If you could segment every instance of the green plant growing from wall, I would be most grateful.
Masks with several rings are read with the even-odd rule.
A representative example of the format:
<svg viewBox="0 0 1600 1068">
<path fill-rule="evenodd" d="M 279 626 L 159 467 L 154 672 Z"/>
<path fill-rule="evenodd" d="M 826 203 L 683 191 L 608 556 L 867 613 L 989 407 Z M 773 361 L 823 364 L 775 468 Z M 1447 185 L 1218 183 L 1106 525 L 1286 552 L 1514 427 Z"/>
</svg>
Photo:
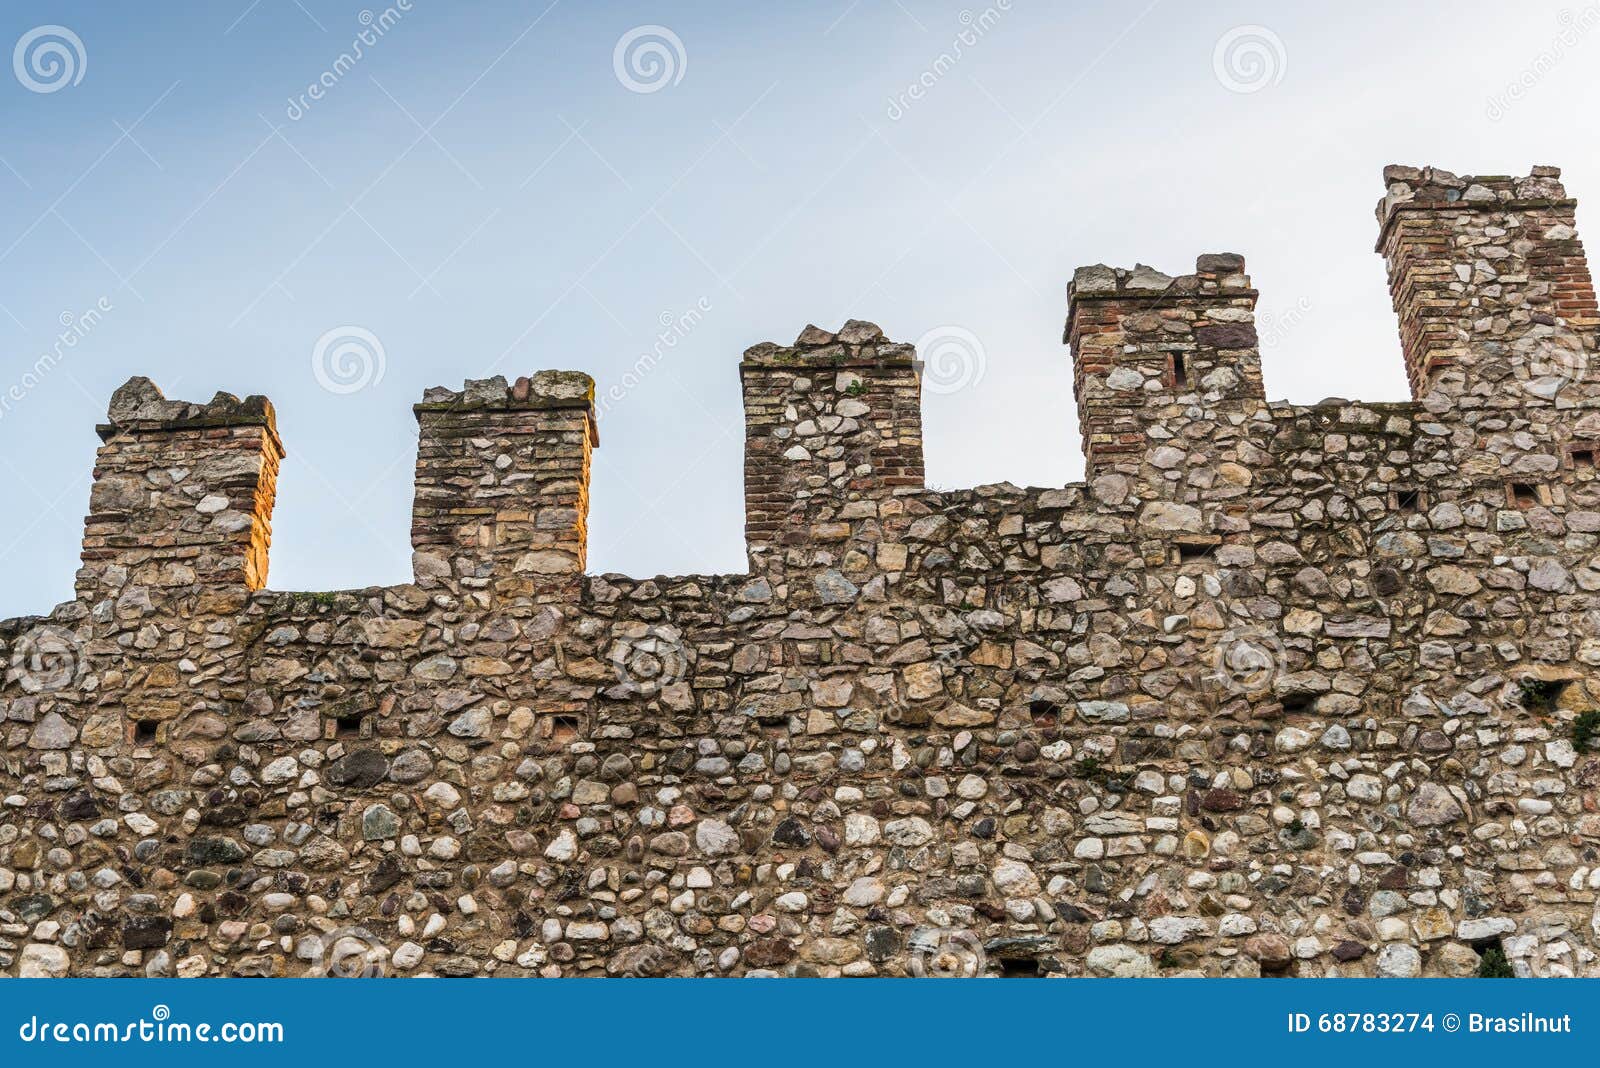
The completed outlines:
<svg viewBox="0 0 1600 1068">
<path fill-rule="evenodd" d="M 1571 728 L 1571 740 L 1575 749 L 1582 752 L 1589 748 L 1597 735 L 1600 735 L 1600 710 L 1591 710 L 1579 714 L 1573 722 Z"/>
<path fill-rule="evenodd" d="M 1527 710 L 1536 714 L 1548 715 L 1556 710 L 1559 698 L 1566 684 L 1559 681 L 1551 681 L 1528 677 L 1518 680 L 1520 691 L 1520 704 Z"/>
<path fill-rule="evenodd" d="M 1515 974 L 1502 947 L 1494 946 L 1485 950 L 1481 956 L 1479 965 L 1476 973 L 1478 978 L 1514 978 Z"/>
</svg>

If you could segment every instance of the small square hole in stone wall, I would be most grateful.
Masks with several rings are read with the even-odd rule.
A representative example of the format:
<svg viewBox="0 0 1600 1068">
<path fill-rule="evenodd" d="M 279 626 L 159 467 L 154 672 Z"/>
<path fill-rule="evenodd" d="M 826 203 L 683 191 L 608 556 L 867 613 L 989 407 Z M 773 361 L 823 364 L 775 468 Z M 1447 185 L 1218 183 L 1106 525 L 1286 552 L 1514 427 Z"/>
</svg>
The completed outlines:
<svg viewBox="0 0 1600 1068">
<path fill-rule="evenodd" d="M 1029 710 L 1034 726 L 1041 729 L 1050 729 L 1059 726 L 1061 719 L 1061 706 L 1055 702 L 1041 698 L 1030 701 Z"/>
<path fill-rule="evenodd" d="M 351 713 L 336 716 L 333 721 L 335 738 L 360 738 L 363 733 L 363 726 L 366 716 L 362 713 Z"/>
<path fill-rule="evenodd" d="M 1181 353 L 1172 353 L 1169 358 L 1169 383 L 1172 389 L 1185 389 L 1189 384 L 1189 376 L 1185 355 Z"/>
<path fill-rule="evenodd" d="M 1520 509 L 1527 509 L 1535 507 L 1540 503 L 1538 487 L 1532 483 L 1510 483 L 1508 490 L 1508 503 Z"/>
<path fill-rule="evenodd" d="M 135 745 L 152 745 L 157 743 L 159 723 L 154 720 L 137 720 L 133 722 L 132 739 Z"/>
<path fill-rule="evenodd" d="M 1394 492 L 1394 510 L 1404 514 L 1416 513 L 1422 510 L 1422 494 L 1420 490 L 1414 489 L 1399 489 Z"/>
<path fill-rule="evenodd" d="M 560 714 L 548 716 L 548 733 L 550 742 L 554 745 L 566 745 L 578 739 L 581 732 L 581 726 L 579 717 L 575 715 Z"/>
<path fill-rule="evenodd" d="M 1533 678 L 1525 678 L 1518 681 L 1520 693 L 1519 701 L 1526 710 L 1539 714 L 1549 714 L 1555 711 L 1571 680 L 1544 680 Z"/>
<path fill-rule="evenodd" d="M 1316 700 L 1316 695 L 1308 692 L 1292 692 L 1283 695 L 1280 701 L 1284 713 L 1291 715 L 1304 714 L 1313 712 Z"/>
<path fill-rule="evenodd" d="M 1002 957 L 999 961 L 1001 978 L 1040 978 L 1044 974 L 1039 962 L 1036 958 L 1028 957 Z"/>
<path fill-rule="evenodd" d="M 1189 543 L 1179 543 L 1176 547 L 1177 560 L 1180 564 L 1205 561 L 1213 558 L 1216 546 L 1211 544 Z"/>
<path fill-rule="evenodd" d="M 1597 448 L 1590 446 L 1574 447 L 1569 453 L 1572 469 L 1595 469 L 1597 465 Z"/>
</svg>

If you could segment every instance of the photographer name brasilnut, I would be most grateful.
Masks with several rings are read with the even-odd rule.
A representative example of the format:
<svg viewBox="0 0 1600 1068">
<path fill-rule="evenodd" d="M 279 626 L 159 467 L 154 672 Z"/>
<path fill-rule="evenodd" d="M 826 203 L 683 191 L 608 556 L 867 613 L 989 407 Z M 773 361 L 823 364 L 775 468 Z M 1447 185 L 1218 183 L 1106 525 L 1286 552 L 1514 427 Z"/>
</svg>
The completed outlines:
<svg viewBox="0 0 1600 1068">
<path fill-rule="evenodd" d="M 1512 1015 L 1487 1015 L 1479 1013 L 1467 1013 L 1464 1018 L 1465 1026 L 1464 1030 L 1468 1033 L 1532 1034 L 1572 1034 L 1572 1018 L 1570 1013 L 1557 1016 L 1548 1016 L 1525 1012 Z"/>
</svg>

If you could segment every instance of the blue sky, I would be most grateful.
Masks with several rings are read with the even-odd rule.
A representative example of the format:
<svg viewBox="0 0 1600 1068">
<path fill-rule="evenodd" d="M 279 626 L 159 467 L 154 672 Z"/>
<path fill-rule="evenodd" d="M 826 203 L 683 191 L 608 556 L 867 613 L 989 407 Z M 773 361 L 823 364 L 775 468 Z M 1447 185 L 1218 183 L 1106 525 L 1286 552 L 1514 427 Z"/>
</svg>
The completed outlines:
<svg viewBox="0 0 1600 1068">
<path fill-rule="evenodd" d="M 342 589 L 408 580 L 414 403 L 428 386 L 548 368 L 587 370 L 605 391 L 658 345 L 662 358 L 606 412 L 593 479 L 590 569 L 643 575 L 742 570 L 740 352 L 751 344 L 858 317 L 878 321 L 895 340 L 954 337 L 984 362 L 924 401 L 930 483 L 1058 485 L 1082 476 L 1067 353 L 1060 343 L 1065 287 L 1074 266 L 1097 262 L 1187 271 L 1200 251 L 1241 251 L 1259 288 L 1270 397 L 1403 399 L 1406 388 L 1371 215 L 1386 162 L 1433 163 L 1467 173 L 1524 173 L 1532 163 L 1561 164 L 1573 195 L 1600 200 L 1600 149 L 1583 122 L 1599 105 L 1600 9 L 1539 3 L 1346 4 L 1321 12 L 1265 3 L 969 3 L 863 0 L 798 4 L 413 1 L 389 20 L 378 2 L 268 0 L 145 4 L 11 1 L 0 14 L 0 42 L 14 50 L 0 93 L 0 616 L 44 611 L 70 595 L 99 422 L 113 389 L 140 373 L 179 398 L 207 400 L 215 390 L 271 396 L 287 448 L 274 523 L 271 586 L 281 589 Z M 46 375 L 29 371 L 89 309 L 102 309 Z M 363 29 L 373 41 L 353 65 L 338 62 Z M 663 322 L 693 323 L 665 347 Z"/>
</svg>

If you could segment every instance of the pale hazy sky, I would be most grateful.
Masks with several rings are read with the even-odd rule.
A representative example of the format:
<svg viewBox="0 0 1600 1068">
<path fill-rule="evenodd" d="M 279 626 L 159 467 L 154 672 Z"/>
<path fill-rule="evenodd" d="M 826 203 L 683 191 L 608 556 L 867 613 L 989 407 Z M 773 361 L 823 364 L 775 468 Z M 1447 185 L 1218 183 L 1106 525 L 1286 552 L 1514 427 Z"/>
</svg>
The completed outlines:
<svg viewBox="0 0 1600 1068">
<path fill-rule="evenodd" d="M 14 57 L 0 100 L 0 617 L 44 611 L 70 595 L 96 441 L 110 392 L 135 373 L 152 377 L 173 397 L 205 401 L 217 390 L 272 397 L 287 450 L 274 522 L 271 586 L 329 590 L 408 580 L 415 402 L 427 386 L 548 368 L 587 370 L 606 391 L 657 344 L 664 320 L 693 323 L 604 417 L 592 492 L 590 569 L 643 575 L 743 570 L 739 355 L 749 344 L 866 317 L 900 341 L 951 337 L 984 360 L 924 396 L 929 482 L 945 488 L 998 481 L 1055 486 L 1082 476 L 1067 353 L 1060 343 L 1065 286 L 1075 266 L 1098 262 L 1185 272 L 1200 251 L 1242 252 L 1259 290 L 1268 396 L 1310 403 L 1332 395 L 1391 401 L 1407 395 L 1372 214 L 1386 162 L 1432 163 L 1465 173 L 1523 173 L 1534 163 L 1560 164 L 1572 194 L 1599 204 L 1600 7 L 1554 3 L 1210 4 L 826 0 L 805 4 L 412 1 L 385 20 L 378 0 L 222 0 L 154 4 L 13 0 L 0 13 L 0 36 Z M 91 324 L 55 357 L 63 317 Z M 363 30 L 371 41 L 354 64 L 339 61 Z"/>
</svg>

